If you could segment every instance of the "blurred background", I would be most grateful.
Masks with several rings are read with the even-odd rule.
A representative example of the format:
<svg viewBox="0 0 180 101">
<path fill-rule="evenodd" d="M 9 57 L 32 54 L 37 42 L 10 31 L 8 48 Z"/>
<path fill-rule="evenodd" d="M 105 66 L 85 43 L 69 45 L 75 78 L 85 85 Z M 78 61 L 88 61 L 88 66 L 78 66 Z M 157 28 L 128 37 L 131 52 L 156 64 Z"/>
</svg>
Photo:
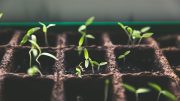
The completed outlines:
<svg viewBox="0 0 180 101">
<path fill-rule="evenodd" d="M 2 19 L 3 22 L 15 22 L 19 21 L 23 22 L 27 22 L 32 21 L 30 22 L 45 21 L 83 21 L 91 16 L 95 16 L 96 17 L 96 21 L 173 21 L 180 20 L 180 0 L 0 0 L 0 12 L 1 12 L 5 13 Z"/>
</svg>

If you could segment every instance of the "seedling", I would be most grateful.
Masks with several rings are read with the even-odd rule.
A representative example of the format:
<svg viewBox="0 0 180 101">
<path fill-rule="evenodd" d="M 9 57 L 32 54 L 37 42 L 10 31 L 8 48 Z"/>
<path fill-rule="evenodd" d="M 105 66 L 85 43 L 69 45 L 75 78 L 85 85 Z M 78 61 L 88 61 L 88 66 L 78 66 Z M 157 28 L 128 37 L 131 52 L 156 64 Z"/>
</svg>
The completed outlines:
<svg viewBox="0 0 180 101">
<path fill-rule="evenodd" d="M 3 14 L 4 13 L 0 13 L 0 20 L 2 18 Z"/>
<path fill-rule="evenodd" d="M 131 51 L 127 51 L 125 52 L 117 58 L 120 59 L 118 60 L 124 59 L 124 63 L 125 61 L 126 56 L 130 54 Z"/>
<path fill-rule="evenodd" d="M 136 101 L 138 101 L 139 100 L 138 95 L 141 94 L 150 92 L 150 90 L 146 88 L 140 88 L 136 89 L 136 88 L 132 86 L 127 84 L 123 84 L 123 87 L 130 92 L 134 93 L 136 97 Z"/>
<path fill-rule="evenodd" d="M 77 73 L 78 77 L 82 77 L 81 74 L 82 76 L 82 72 L 84 72 L 84 68 L 82 67 L 88 68 L 90 63 L 92 69 L 92 73 L 96 73 L 95 72 L 94 68 L 97 67 L 98 72 L 102 65 L 103 66 L 107 64 L 107 62 L 102 62 L 98 63 L 98 62 L 93 60 L 89 57 L 89 53 L 87 49 L 85 48 L 83 48 L 84 54 L 84 61 L 82 62 L 77 66 L 76 67 L 76 75 Z M 84 66 L 82 65 L 84 62 L 85 65 Z"/>
<path fill-rule="evenodd" d="M 142 40 L 142 39 L 151 37 L 154 33 L 150 32 L 148 32 L 150 29 L 150 27 L 144 27 L 140 29 L 142 30 L 136 30 L 131 28 L 131 27 L 123 25 L 121 22 L 118 22 L 118 25 L 124 30 L 128 37 L 128 44 L 132 44 L 133 45 L 137 43 L 138 44 L 140 44 Z"/>
<path fill-rule="evenodd" d="M 81 33 L 81 38 L 79 39 L 78 48 L 79 49 L 79 53 L 81 53 L 82 49 L 82 45 L 88 46 L 87 45 L 87 39 L 95 39 L 95 37 L 91 34 L 87 34 L 87 32 L 86 31 L 88 26 L 92 24 L 95 18 L 96 17 L 90 17 L 90 18 L 86 20 L 85 24 L 81 25 L 78 30 L 79 33 Z"/>
<path fill-rule="evenodd" d="M 147 84 L 155 90 L 159 92 L 158 94 L 157 101 L 159 101 L 161 95 L 163 95 L 170 99 L 170 100 L 175 101 L 176 101 L 176 96 L 174 95 L 170 92 L 166 90 L 164 90 L 158 85 L 154 83 L 149 83 Z"/>
<path fill-rule="evenodd" d="M 46 26 L 44 23 L 40 22 L 38 23 L 41 24 L 43 28 L 42 29 L 42 30 L 44 34 L 45 42 L 46 46 L 49 46 L 47 35 L 47 32 L 50 27 L 54 27 L 56 25 L 54 24 L 50 24 Z"/>
<path fill-rule="evenodd" d="M 49 53 L 44 52 L 42 53 L 41 49 L 37 43 L 37 39 L 35 35 L 33 35 L 35 31 L 36 33 L 36 31 L 40 29 L 37 27 L 33 28 L 32 28 L 29 30 L 28 31 L 21 41 L 20 45 L 22 45 L 26 43 L 26 42 L 30 42 L 31 44 L 31 48 L 29 52 L 30 61 L 29 64 L 28 74 L 32 76 L 32 75 L 37 73 L 37 72 L 41 74 L 42 76 L 42 74 L 39 69 L 35 66 L 33 65 L 32 67 L 32 59 L 36 60 L 36 61 L 39 65 L 41 68 L 41 65 L 39 61 L 38 60 L 40 57 L 44 55 L 45 56 L 47 56 L 56 60 L 58 60 L 55 56 Z M 32 56 L 33 54 L 33 58 Z"/>
</svg>

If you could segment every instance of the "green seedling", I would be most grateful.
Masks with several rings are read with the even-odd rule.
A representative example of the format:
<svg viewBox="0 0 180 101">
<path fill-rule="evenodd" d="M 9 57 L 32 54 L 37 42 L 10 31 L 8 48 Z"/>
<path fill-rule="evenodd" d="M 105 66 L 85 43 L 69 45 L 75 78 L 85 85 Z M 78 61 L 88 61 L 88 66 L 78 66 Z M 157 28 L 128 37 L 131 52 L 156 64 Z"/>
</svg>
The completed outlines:
<svg viewBox="0 0 180 101">
<path fill-rule="evenodd" d="M 41 74 L 38 68 L 37 69 L 33 69 L 36 67 L 32 66 L 32 61 L 33 59 L 36 60 L 36 61 L 39 65 L 41 68 L 41 65 L 39 61 L 38 60 L 40 57 L 44 55 L 45 56 L 47 56 L 56 60 L 58 60 L 55 56 L 49 53 L 43 52 L 43 54 L 40 47 L 37 43 L 37 39 L 35 35 L 33 35 L 35 31 L 36 33 L 36 31 L 40 29 L 36 27 L 34 28 L 30 28 L 32 29 L 28 30 L 26 34 L 21 41 L 20 45 L 22 45 L 26 43 L 27 42 L 31 43 L 31 48 L 29 52 L 30 61 L 29 62 L 29 67 L 30 65 L 28 72 L 29 73 L 30 73 L 29 75 L 35 74 L 31 72 L 34 71 L 38 69 L 37 73 L 38 72 Z"/>
<path fill-rule="evenodd" d="M 40 22 L 38 23 L 41 24 L 43 28 L 42 27 L 43 34 L 44 32 L 45 42 L 46 46 L 49 46 L 47 35 L 47 32 L 50 27 L 54 27 L 56 25 L 54 24 L 50 24 L 46 26 L 44 23 Z"/>
<path fill-rule="evenodd" d="M 136 101 L 138 101 L 139 100 L 138 95 L 141 94 L 150 92 L 150 90 L 146 88 L 140 88 L 136 89 L 136 88 L 132 86 L 127 84 L 123 84 L 123 87 L 130 92 L 134 93 L 136 97 Z"/>
<path fill-rule="evenodd" d="M 176 96 L 174 95 L 170 92 L 166 90 L 164 90 L 158 85 L 154 83 L 149 83 L 147 84 L 155 90 L 159 92 L 158 94 L 157 101 L 159 101 L 161 95 L 163 95 L 170 99 L 170 100 L 175 101 L 176 101 Z"/>
<path fill-rule="evenodd" d="M 150 32 L 148 32 L 150 29 L 150 27 L 145 27 L 140 30 L 136 30 L 131 28 L 131 27 L 123 25 L 121 22 L 118 22 L 118 25 L 124 30 L 128 37 L 128 44 L 132 44 L 133 45 L 137 43 L 138 44 L 140 44 L 142 40 L 143 39 L 151 37 L 154 33 Z"/>
<path fill-rule="evenodd" d="M 96 65 L 97 67 L 99 72 L 100 67 L 106 65 L 107 63 L 108 62 L 104 62 L 98 63 L 98 62 L 93 60 L 89 57 L 89 53 L 87 49 L 85 47 L 84 49 L 84 57 L 85 61 L 84 59 L 85 67 L 86 68 L 88 68 L 89 64 L 91 65 L 92 69 L 92 73 L 95 73 L 94 68 Z"/>
<path fill-rule="evenodd" d="M 3 14 L 4 13 L 0 13 L 0 20 L 2 18 Z"/>
<path fill-rule="evenodd" d="M 81 25 L 78 30 L 79 33 L 81 33 L 81 36 L 79 40 L 78 47 L 79 53 L 81 53 L 82 49 L 82 45 L 85 45 L 86 47 L 87 43 L 87 39 L 95 39 L 95 37 L 91 34 L 87 34 L 87 32 L 86 31 L 88 26 L 92 24 L 95 18 L 96 17 L 90 17 L 90 18 L 86 20 L 85 24 Z"/>
<path fill-rule="evenodd" d="M 39 73 L 41 76 L 43 75 L 40 71 L 37 66 L 33 66 L 29 68 L 27 72 L 29 74 L 27 75 L 33 76 Z"/>
<path fill-rule="evenodd" d="M 76 68 L 76 75 L 81 78 L 82 78 L 82 72 L 84 72 L 84 70 L 82 66 L 82 61 Z"/>
<path fill-rule="evenodd" d="M 107 78 L 105 81 L 105 86 L 104 97 L 104 101 L 107 101 L 108 99 L 108 91 L 110 82 Z"/>
<path fill-rule="evenodd" d="M 125 62 L 125 60 L 127 55 L 129 55 L 131 51 L 127 51 L 125 52 L 117 58 L 120 59 L 118 60 L 124 59 Z"/>
</svg>

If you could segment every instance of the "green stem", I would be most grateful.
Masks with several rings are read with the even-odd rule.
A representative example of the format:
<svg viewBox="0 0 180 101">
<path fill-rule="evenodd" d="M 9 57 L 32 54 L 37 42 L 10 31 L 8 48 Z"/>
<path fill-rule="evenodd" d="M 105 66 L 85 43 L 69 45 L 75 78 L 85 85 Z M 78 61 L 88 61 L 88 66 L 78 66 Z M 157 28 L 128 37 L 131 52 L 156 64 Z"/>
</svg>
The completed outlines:
<svg viewBox="0 0 180 101">
<path fill-rule="evenodd" d="M 46 46 L 50 46 L 49 45 L 47 37 L 47 32 L 44 33 L 45 37 L 45 42 Z"/>
<path fill-rule="evenodd" d="M 142 37 L 141 37 L 138 42 L 138 46 L 139 45 L 142 39 Z"/>
<path fill-rule="evenodd" d="M 158 94 L 157 101 L 159 101 L 161 93 L 160 91 Z"/>
<path fill-rule="evenodd" d="M 136 92 L 136 101 L 140 100 L 138 98 L 138 94 Z"/>
<path fill-rule="evenodd" d="M 105 92 L 104 97 L 104 101 L 107 101 L 108 96 L 108 92 L 109 82 L 107 85 L 105 80 Z"/>
<path fill-rule="evenodd" d="M 29 57 L 30 61 L 29 59 L 29 65 L 30 67 L 29 68 L 33 67 L 32 66 L 32 54 L 31 56 L 32 49 L 30 49 L 29 53 Z"/>
</svg>

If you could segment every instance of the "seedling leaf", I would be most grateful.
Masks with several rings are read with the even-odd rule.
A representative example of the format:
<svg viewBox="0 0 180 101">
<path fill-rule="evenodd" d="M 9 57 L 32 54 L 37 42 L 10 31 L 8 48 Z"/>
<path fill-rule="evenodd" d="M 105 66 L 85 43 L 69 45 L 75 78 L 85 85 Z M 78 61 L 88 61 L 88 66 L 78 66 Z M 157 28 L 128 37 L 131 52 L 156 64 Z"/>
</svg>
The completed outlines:
<svg viewBox="0 0 180 101">
<path fill-rule="evenodd" d="M 56 24 L 50 24 L 46 27 L 48 28 L 56 26 Z"/>
<path fill-rule="evenodd" d="M 38 55 L 38 50 L 36 49 L 32 49 L 32 53 L 34 57 L 37 57 Z"/>
<path fill-rule="evenodd" d="M 95 39 L 95 37 L 93 35 L 89 34 L 88 35 L 87 33 L 86 38 Z"/>
<path fill-rule="evenodd" d="M 21 45 L 25 44 L 28 40 L 28 39 L 30 36 L 31 35 L 35 32 L 39 30 L 40 28 L 39 27 L 35 27 L 30 29 L 29 29 L 26 34 L 21 41 L 20 44 Z"/>
<path fill-rule="evenodd" d="M 144 27 L 140 30 L 143 34 L 144 33 L 150 30 L 150 27 Z"/>
<path fill-rule="evenodd" d="M 45 24 L 41 22 L 38 23 L 41 24 L 43 27 L 43 32 L 46 33 L 47 32 L 47 28 Z"/>
<path fill-rule="evenodd" d="M 125 52 L 121 55 L 117 58 L 119 59 L 121 59 L 125 58 L 129 53 L 130 55 L 130 51 L 127 51 Z"/>
<path fill-rule="evenodd" d="M 88 18 L 85 23 L 86 26 L 88 26 L 93 23 L 93 22 L 95 18 L 93 15 L 92 17 Z"/>
<path fill-rule="evenodd" d="M 146 88 L 140 88 L 136 90 L 137 95 L 138 94 L 142 93 L 146 93 L 150 92 L 150 90 Z"/>
<path fill-rule="evenodd" d="M 176 96 L 169 92 L 169 91 L 164 90 L 162 91 L 161 92 L 161 93 L 173 101 L 176 101 Z"/>
<path fill-rule="evenodd" d="M 39 54 L 42 56 L 44 56 L 42 55 L 47 56 L 56 60 L 58 60 L 55 56 L 49 53 L 44 52 L 44 53 Z"/>
<path fill-rule="evenodd" d="M 125 26 L 120 22 L 118 22 L 118 24 L 121 28 L 125 29 Z"/>
<path fill-rule="evenodd" d="M 4 13 L 0 13 L 0 18 L 2 18 L 3 14 Z"/>
<path fill-rule="evenodd" d="M 85 60 L 85 67 L 87 68 L 89 65 L 89 60 Z"/>
<path fill-rule="evenodd" d="M 161 87 L 158 85 L 154 83 L 151 83 L 151 82 L 147 84 L 156 90 L 160 92 L 161 91 L 162 91 Z"/>
<path fill-rule="evenodd" d="M 102 62 L 98 65 L 103 66 L 107 64 L 107 62 Z"/>
<path fill-rule="evenodd" d="M 121 85 L 126 89 L 131 92 L 136 93 L 136 90 L 133 86 L 126 84 Z"/>
<path fill-rule="evenodd" d="M 143 38 L 147 38 L 151 37 L 154 33 L 146 33 L 142 35 Z"/>
<path fill-rule="evenodd" d="M 27 72 L 28 74 L 28 75 L 32 76 L 36 75 L 39 71 L 39 70 L 36 66 L 32 66 L 34 67 L 29 68 Z"/>
<path fill-rule="evenodd" d="M 87 61 L 89 58 L 89 54 L 87 49 L 85 47 L 84 52 L 84 57 Z"/>
<path fill-rule="evenodd" d="M 86 25 L 81 25 L 78 30 L 78 32 L 82 32 L 82 31 L 86 30 Z"/>
<path fill-rule="evenodd" d="M 140 31 L 136 30 L 134 30 L 132 34 L 133 39 L 140 38 L 141 38 L 141 34 Z"/>
<path fill-rule="evenodd" d="M 81 78 L 82 77 L 81 74 L 81 69 L 78 67 L 76 67 L 76 74 L 79 75 L 77 76 Z"/>
<path fill-rule="evenodd" d="M 132 34 L 133 32 L 132 28 L 130 27 L 126 27 L 126 29 L 128 32 L 128 33 Z"/>
<path fill-rule="evenodd" d="M 131 52 L 129 51 L 127 51 L 123 54 L 126 56 Z"/>
<path fill-rule="evenodd" d="M 84 41 L 84 35 L 82 36 L 81 37 L 79 41 L 79 46 L 83 46 L 82 45 Z"/>
</svg>

